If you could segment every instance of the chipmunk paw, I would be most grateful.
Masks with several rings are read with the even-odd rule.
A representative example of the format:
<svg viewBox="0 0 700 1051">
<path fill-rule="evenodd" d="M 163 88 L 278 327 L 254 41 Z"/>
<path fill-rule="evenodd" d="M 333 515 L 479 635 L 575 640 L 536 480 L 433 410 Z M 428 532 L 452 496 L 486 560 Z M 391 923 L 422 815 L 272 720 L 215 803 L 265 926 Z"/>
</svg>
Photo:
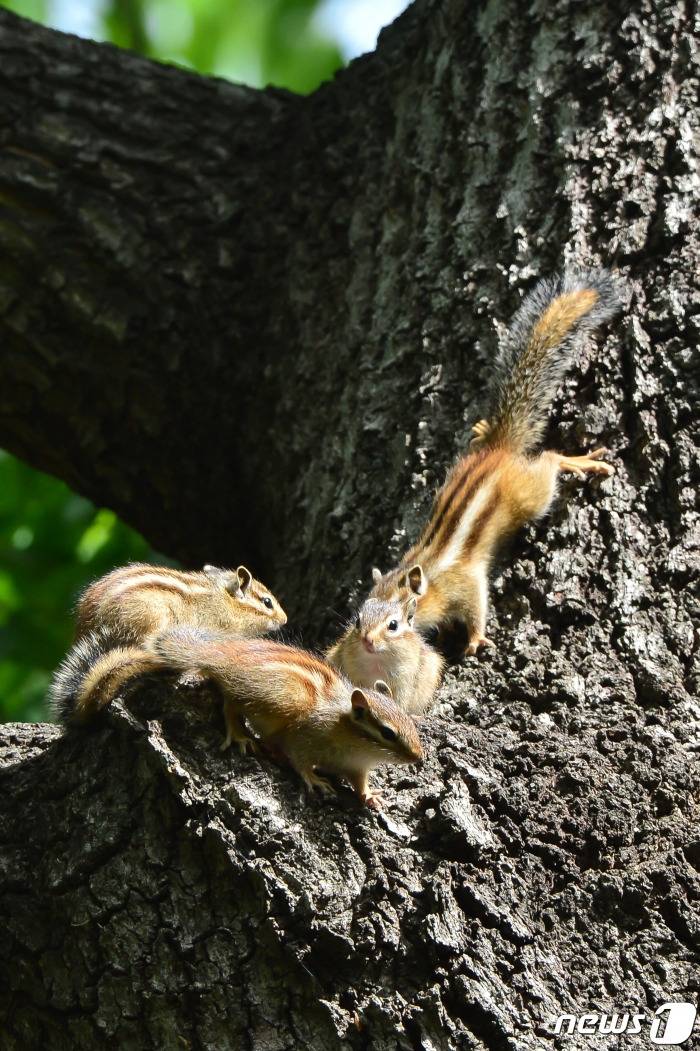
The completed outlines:
<svg viewBox="0 0 700 1051">
<path fill-rule="evenodd" d="M 490 639 L 484 636 L 480 636 L 471 640 L 465 650 L 465 656 L 475 656 L 480 648 L 495 648 L 495 643 Z"/>
<path fill-rule="evenodd" d="M 560 456 L 558 465 L 559 471 L 571 473 L 580 478 L 584 478 L 587 473 L 602 475 L 609 477 L 615 473 L 614 467 L 600 458 L 608 454 L 608 450 L 604 448 L 599 448 L 581 456 Z"/>
<path fill-rule="evenodd" d="M 331 795 L 335 794 L 335 788 L 327 779 L 320 776 L 312 771 L 308 771 L 302 774 L 303 781 L 311 793 L 315 788 L 323 795 Z"/>
<path fill-rule="evenodd" d="M 383 793 L 377 789 L 362 795 L 361 799 L 363 804 L 370 809 L 375 810 L 381 810 L 383 802 Z"/>
<path fill-rule="evenodd" d="M 486 419 L 482 419 L 472 426 L 471 430 L 474 436 L 471 440 L 470 445 L 472 446 L 476 446 L 485 440 L 491 428 L 490 422 Z"/>
<path fill-rule="evenodd" d="M 256 741 L 252 738 L 240 738 L 234 737 L 228 732 L 219 749 L 222 752 L 227 751 L 233 743 L 237 744 L 242 755 L 246 756 L 249 752 L 252 756 L 258 753 L 258 746 Z"/>
</svg>

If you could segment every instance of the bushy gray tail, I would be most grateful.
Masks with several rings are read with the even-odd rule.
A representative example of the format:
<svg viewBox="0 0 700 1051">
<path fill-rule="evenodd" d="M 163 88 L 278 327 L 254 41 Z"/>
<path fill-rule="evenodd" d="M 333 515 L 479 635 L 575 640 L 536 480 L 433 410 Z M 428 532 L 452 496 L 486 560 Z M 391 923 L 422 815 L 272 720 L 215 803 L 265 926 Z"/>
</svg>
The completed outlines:
<svg viewBox="0 0 700 1051">
<path fill-rule="evenodd" d="M 86 722 L 108 705 L 127 682 L 138 675 L 160 669 L 164 664 L 158 657 L 145 651 L 142 647 L 125 643 L 117 638 L 107 629 L 101 629 L 84 637 L 73 646 L 55 672 L 49 688 L 49 702 L 55 719 L 63 724 Z"/>
<path fill-rule="evenodd" d="M 611 275 L 605 269 L 567 273 L 542 281 L 527 295 L 512 321 L 508 335 L 496 361 L 495 398 L 488 424 L 479 429 L 475 444 L 484 443 L 490 446 L 505 446 L 518 452 L 528 451 L 541 440 L 552 400 L 568 366 L 576 342 L 581 335 L 592 331 L 619 311 L 621 307 L 617 286 Z"/>
</svg>

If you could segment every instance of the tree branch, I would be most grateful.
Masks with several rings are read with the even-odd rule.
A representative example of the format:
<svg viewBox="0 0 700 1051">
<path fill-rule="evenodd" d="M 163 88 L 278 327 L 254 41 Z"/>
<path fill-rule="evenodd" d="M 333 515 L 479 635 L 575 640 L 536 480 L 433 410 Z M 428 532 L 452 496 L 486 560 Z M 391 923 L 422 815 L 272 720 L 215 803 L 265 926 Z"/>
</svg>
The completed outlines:
<svg viewBox="0 0 700 1051">
<path fill-rule="evenodd" d="M 259 465 L 249 446 L 262 436 L 253 423 L 257 409 L 253 371 L 279 351 L 267 320 L 277 313 L 284 242 L 273 232 L 286 208 L 287 186 L 276 177 L 288 158 L 289 121 L 298 101 L 280 92 L 260 93 L 141 60 L 126 52 L 53 33 L 4 12 L 0 13 L 0 103 L 4 115 L 0 143 L 0 226 L 3 359 L 0 388 L 0 439 L 9 448 L 101 502 L 107 502 L 160 545 L 188 558 L 206 549 L 250 546 L 256 517 L 242 497 Z"/>
<path fill-rule="evenodd" d="M 0 1018 L 9 1051 L 41 1045 L 62 1048 L 191 1046 L 226 1050 L 259 1045 L 318 1049 L 375 1046 L 512 1049 L 555 1046 L 551 1028 L 558 1014 L 605 1009 L 652 1011 L 667 999 L 689 999 L 698 956 L 693 938 L 700 882 L 697 871 L 698 763 L 639 712 L 624 722 L 567 736 L 513 700 L 496 726 L 487 705 L 464 722 L 463 687 L 453 684 L 443 694 L 442 718 L 423 726 L 429 757 L 419 778 L 395 771 L 387 775 L 387 811 L 379 814 L 358 807 L 348 789 L 336 800 L 303 802 L 298 779 L 270 764 L 217 752 L 223 730 L 206 699 L 155 681 L 129 700 L 130 713 L 117 703 L 101 730 L 60 735 L 54 727 L 6 726 L 0 735 L 0 833 L 4 862 L 0 915 L 6 935 L 0 942 Z M 600 1036 L 589 1041 L 592 1048 L 609 1047 Z"/>
<path fill-rule="evenodd" d="M 582 350 L 555 404 L 548 444 L 570 452 L 608 444 L 617 474 L 600 485 L 566 481 L 553 514 L 517 539 L 494 574 L 490 634 L 499 648 L 449 672 L 436 710 L 422 726 L 429 759 L 414 779 L 388 773 L 388 813 L 376 817 L 342 801 L 301 806 L 296 782 L 270 764 L 218 757 L 218 717 L 197 694 L 184 699 L 165 682 L 140 689 L 93 734 L 58 738 L 54 729 L 5 728 L 0 820 L 6 940 L 0 942 L 6 1029 L 16 1047 L 265 1046 L 537 1049 L 554 1044 L 550 1025 L 558 1012 L 654 1010 L 664 1001 L 696 999 L 698 870 L 698 556 L 696 365 L 700 236 L 694 214 L 699 114 L 690 57 L 697 51 L 683 4 L 492 4 L 487 7 L 420 1 L 382 37 L 379 49 L 307 100 L 219 84 L 40 30 L 0 11 L 0 296 L 0 438 L 9 447 L 111 505 L 165 550 L 197 563 L 250 557 L 310 638 L 320 638 L 377 561 L 385 569 L 419 531 L 433 490 L 484 408 L 497 332 L 535 278 L 567 263 L 611 263 L 623 273 L 629 297 L 624 317 Z"/>
</svg>

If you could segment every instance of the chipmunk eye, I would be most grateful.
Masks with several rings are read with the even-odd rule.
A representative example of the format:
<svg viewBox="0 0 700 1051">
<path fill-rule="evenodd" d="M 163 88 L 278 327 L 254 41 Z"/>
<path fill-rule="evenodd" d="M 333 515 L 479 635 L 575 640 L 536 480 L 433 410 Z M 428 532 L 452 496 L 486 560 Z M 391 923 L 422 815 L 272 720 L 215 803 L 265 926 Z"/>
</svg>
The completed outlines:
<svg viewBox="0 0 700 1051">
<path fill-rule="evenodd" d="M 273 604 L 272 600 L 270 596 L 265 596 L 263 599 L 263 603 L 267 609 L 273 609 Z"/>
<path fill-rule="evenodd" d="M 388 624 L 388 630 L 393 632 L 397 630 L 398 628 L 398 622 L 395 620 L 391 620 Z"/>
<path fill-rule="evenodd" d="M 382 737 L 388 741 L 395 741 L 397 736 L 396 732 L 387 726 L 381 726 L 381 733 Z"/>
</svg>

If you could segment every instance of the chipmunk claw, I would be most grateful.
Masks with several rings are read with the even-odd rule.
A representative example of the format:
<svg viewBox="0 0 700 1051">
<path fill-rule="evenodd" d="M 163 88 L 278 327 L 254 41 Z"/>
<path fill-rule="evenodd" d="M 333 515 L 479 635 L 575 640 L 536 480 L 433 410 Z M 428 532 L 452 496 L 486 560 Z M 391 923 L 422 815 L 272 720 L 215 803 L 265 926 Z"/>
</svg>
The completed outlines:
<svg viewBox="0 0 700 1051">
<path fill-rule="evenodd" d="M 310 792 L 316 789 L 324 796 L 336 794 L 334 786 L 325 778 L 321 777 L 313 771 L 303 772 L 302 777 L 304 782 Z"/>
<path fill-rule="evenodd" d="M 581 456 L 567 456 L 563 455 L 559 457 L 559 471 L 571 473 L 580 478 L 584 478 L 587 473 L 602 475 L 608 477 L 614 474 L 615 470 L 613 466 L 603 461 L 602 457 L 608 455 L 608 450 L 601 447 Z"/>
<path fill-rule="evenodd" d="M 255 755 L 259 751 L 257 743 L 253 738 L 234 738 L 229 732 L 220 746 L 219 751 L 224 753 L 236 742 L 242 755 L 245 756 L 248 754 Z"/>
<path fill-rule="evenodd" d="M 475 446 L 485 440 L 491 428 L 490 422 L 486 419 L 482 419 L 473 425 L 471 429 L 474 436 L 471 440 L 470 445 Z"/>
<path fill-rule="evenodd" d="M 383 793 L 378 790 L 377 790 L 364 794 L 361 798 L 364 805 L 370 809 L 375 810 L 381 810 L 383 802 Z"/>
<path fill-rule="evenodd" d="M 475 656 L 480 648 L 495 648 L 495 643 L 490 639 L 480 635 L 478 638 L 471 640 L 465 651 L 465 656 Z"/>
</svg>

